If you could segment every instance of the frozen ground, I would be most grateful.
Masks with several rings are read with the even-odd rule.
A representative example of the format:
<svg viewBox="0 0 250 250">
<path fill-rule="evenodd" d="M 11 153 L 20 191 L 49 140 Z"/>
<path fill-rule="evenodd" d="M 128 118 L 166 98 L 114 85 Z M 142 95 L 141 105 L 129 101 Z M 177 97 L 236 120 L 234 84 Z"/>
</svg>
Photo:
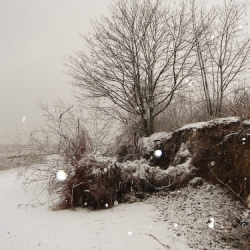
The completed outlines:
<svg viewBox="0 0 250 250">
<path fill-rule="evenodd" d="M 137 203 L 119 205 L 110 209 L 92 212 L 85 209 L 79 209 L 75 211 L 66 210 L 62 211 L 50 211 L 47 205 L 27 206 L 17 206 L 20 204 L 27 204 L 40 193 L 43 187 L 30 186 L 26 192 L 24 190 L 22 186 L 22 180 L 16 179 L 17 173 L 17 168 L 8 170 L 0 171 L 0 195 L 1 199 L 0 210 L 0 235 L 1 249 L 8 250 L 18 249 L 22 250 L 35 249 L 94 249 L 100 250 L 127 249 L 142 249 L 146 250 L 159 249 L 190 249 L 187 245 L 187 239 L 183 236 L 178 237 L 174 236 L 174 228 L 169 227 L 168 223 L 157 219 L 159 212 L 153 204 Z M 45 192 L 38 198 L 42 202 L 47 199 Z M 30 204 L 36 204 L 38 201 L 34 201 Z"/>
<path fill-rule="evenodd" d="M 86 249 L 108 250 L 119 249 L 159 249 L 235 249 L 221 240 L 222 232 L 230 231 L 232 227 L 230 216 L 230 210 L 238 215 L 242 209 L 240 204 L 231 200 L 227 191 L 207 184 L 200 188 L 194 189 L 190 187 L 182 189 L 161 197 L 153 196 L 142 203 L 120 204 L 110 209 L 99 211 L 89 211 L 84 209 L 57 211 L 50 211 L 47 205 L 38 205 L 36 200 L 32 201 L 42 190 L 42 186 L 30 186 L 25 193 L 21 179 L 16 179 L 17 169 L 0 171 L 0 194 L 1 200 L 0 211 L 0 235 L 1 249 L 9 250 L 14 249 Z M 45 192 L 39 198 L 40 203 L 48 199 Z M 210 229 L 208 221 L 212 218 L 214 219 L 214 227 Z M 34 206 L 17 206 L 21 204 L 29 204 Z"/>
</svg>

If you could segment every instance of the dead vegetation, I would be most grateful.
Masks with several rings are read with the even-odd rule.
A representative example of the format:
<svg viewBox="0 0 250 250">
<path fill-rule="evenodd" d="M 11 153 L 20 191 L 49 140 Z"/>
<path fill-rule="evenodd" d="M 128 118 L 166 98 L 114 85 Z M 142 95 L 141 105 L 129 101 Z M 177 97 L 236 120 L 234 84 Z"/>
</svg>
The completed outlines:
<svg viewBox="0 0 250 250">
<path fill-rule="evenodd" d="M 79 122 L 77 128 L 71 130 L 72 135 L 63 136 L 65 131 L 61 129 L 58 133 L 63 151 L 59 151 L 58 159 L 51 162 L 47 159 L 45 164 L 40 164 L 26 167 L 20 175 L 26 175 L 25 185 L 28 185 L 33 182 L 47 181 L 49 195 L 56 195 L 58 200 L 51 208 L 56 209 L 63 209 L 79 207 L 86 207 L 92 209 L 99 209 L 111 207 L 116 203 L 126 202 L 130 200 L 143 199 L 149 193 L 162 191 L 167 192 L 185 186 L 195 177 L 200 177 L 209 182 L 227 187 L 233 194 L 247 205 L 249 201 L 250 187 L 249 157 L 250 153 L 250 121 L 238 118 L 223 118 L 205 122 L 187 125 L 171 133 L 159 133 L 132 143 L 136 149 L 127 156 L 125 151 L 115 159 L 102 156 L 98 158 L 96 154 L 86 155 L 86 149 L 88 145 L 84 130 L 79 130 Z M 56 173 L 60 170 L 66 171 L 67 179 L 63 181 L 57 179 Z M 154 154 L 156 150 L 160 150 L 162 154 L 158 156 Z"/>
<path fill-rule="evenodd" d="M 64 184 L 60 192 L 62 196 L 60 202 L 53 208 L 58 209 L 62 209 L 78 207 L 87 207 L 93 209 L 100 209 L 114 206 L 115 202 L 123 202 L 128 201 L 131 197 L 144 198 L 147 193 L 157 192 L 161 190 L 167 191 L 182 187 L 188 184 L 190 180 L 196 176 L 201 177 L 207 181 L 215 184 L 219 183 L 227 187 L 239 198 L 246 203 L 250 190 L 250 183 L 249 185 L 250 174 L 248 170 L 249 165 L 248 161 L 249 155 L 249 139 L 248 134 L 250 123 L 236 118 L 214 120 L 207 123 L 187 126 L 169 134 L 166 133 L 160 136 L 145 138 L 140 141 L 140 148 L 143 159 L 131 161 L 126 161 L 122 163 L 104 161 L 92 158 L 84 158 L 79 162 L 74 174 Z M 162 156 L 157 158 L 154 154 L 155 150 L 162 150 Z"/>
<path fill-rule="evenodd" d="M 117 203 L 130 202 L 128 201 L 139 199 L 144 199 L 147 193 L 157 192 L 161 190 L 168 190 L 175 187 L 186 180 L 186 178 L 191 178 L 189 173 L 186 169 L 182 174 L 179 170 L 178 177 L 175 169 L 164 170 L 150 166 L 149 166 L 145 160 L 131 162 L 121 163 L 102 164 L 97 162 L 82 162 L 76 170 L 74 175 L 68 179 L 61 192 L 63 198 L 59 203 L 54 206 L 54 209 L 64 209 L 78 207 L 87 207 L 94 210 L 97 209 L 102 209 L 111 207 Z M 192 172 L 193 168 L 188 171 Z"/>
</svg>

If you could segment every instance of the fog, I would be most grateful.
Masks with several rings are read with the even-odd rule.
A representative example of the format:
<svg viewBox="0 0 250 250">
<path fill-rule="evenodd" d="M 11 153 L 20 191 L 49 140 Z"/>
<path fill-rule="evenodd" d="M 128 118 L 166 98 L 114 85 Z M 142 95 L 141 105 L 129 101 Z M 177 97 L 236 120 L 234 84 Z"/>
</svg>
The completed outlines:
<svg viewBox="0 0 250 250">
<path fill-rule="evenodd" d="M 37 105 L 39 101 L 51 104 L 56 100 L 61 99 L 68 103 L 74 102 L 74 98 L 71 92 L 70 78 L 64 73 L 68 69 L 63 65 L 66 62 L 64 58 L 72 55 L 73 51 L 84 49 L 83 40 L 79 34 L 88 34 L 91 30 L 91 19 L 97 18 L 102 14 L 106 14 L 110 0 L 96 0 L 92 1 L 88 0 L 46 0 L 42 1 L 34 0 L 26 0 L 22 1 L 16 0 L 10 1 L 0 1 L 0 38 L 1 42 L 0 51 L 0 84 L 1 88 L 0 95 L 0 144 L 11 143 L 15 137 L 17 130 L 22 133 L 27 133 L 36 127 L 42 126 L 43 120 L 42 113 Z"/>
<path fill-rule="evenodd" d="M 108 15 L 108 6 L 112 0 L 45 0 L 41 1 L 35 0 L 10 0 L 0 2 L 0 38 L 1 42 L 0 51 L 0 85 L 1 89 L 0 94 L 0 144 L 12 143 L 18 131 L 27 133 L 33 129 L 42 125 L 44 120 L 41 111 L 37 105 L 39 101 L 51 104 L 58 99 L 62 99 L 66 103 L 73 103 L 74 99 L 69 82 L 70 78 L 62 71 L 68 71 L 64 65 L 65 59 L 75 51 L 84 49 L 84 44 L 82 39 L 79 34 L 83 34 L 87 35 L 91 30 L 91 19 L 98 18 L 101 14 Z M 223 0 L 213 1 L 208 4 L 222 3 Z"/>
</svg>

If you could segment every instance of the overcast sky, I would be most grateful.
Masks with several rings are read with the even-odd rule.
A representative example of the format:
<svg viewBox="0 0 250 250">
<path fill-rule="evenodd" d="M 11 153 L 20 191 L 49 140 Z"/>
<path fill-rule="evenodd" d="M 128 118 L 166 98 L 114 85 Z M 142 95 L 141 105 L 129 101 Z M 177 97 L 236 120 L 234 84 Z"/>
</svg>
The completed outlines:
<svg viewBox="0 0 250 250">
<path fill-rule="evenodd" d="M 83 39 L 78 34 L 88 34 L 91 30 L 90 20 L 97 18 L 102 14 L 107 15 L 108 11 L 107 7 L 110 4 L 111 0 L 14 0 L 0 0 L 0 88 L 0 144 L 12 142 L 6 138 L 7 134 L 13 138 L 16 134 L 16 130 L 29 132 L 43 123 L 42 113 L 37 105 L 39 100 L 51 104 L 56 100 L 61 99 L 68 103 L 74 101 L 69 82 L 69 77 L 62 73 L 67 69 L 63 66 L 65 62 L 64 58 L 72 54 L 73 51 L 84 49 Z M 224 0 L 210 0 L 209 3 L 220 3 Z"/>
<path fill-rule="evenodd" d="M 52 103 L 58 99 L 63 99 L 66 103 L 74 101 L 68 76 L 62 73 L 67 69 L 63 66 L 65 62 L 64 58 L 72 54 L 72 51 L 83 49 L 83 40 L 79 34 L 88 34 L 91 30 L 90 20 L 98 17 L 102 14 L 106 14 L 110 0 L 29 0 L 0 0 L 0 7 L 0 105 L 0 144 L 11 142 L 4 138 L 8 135 L 12 136 L 16 134 L 16 127 L 21 131 L 29 131 L 43 122 L 42 114 L 37 105 L 39 99 L 47 103 Z"/>
</svg>

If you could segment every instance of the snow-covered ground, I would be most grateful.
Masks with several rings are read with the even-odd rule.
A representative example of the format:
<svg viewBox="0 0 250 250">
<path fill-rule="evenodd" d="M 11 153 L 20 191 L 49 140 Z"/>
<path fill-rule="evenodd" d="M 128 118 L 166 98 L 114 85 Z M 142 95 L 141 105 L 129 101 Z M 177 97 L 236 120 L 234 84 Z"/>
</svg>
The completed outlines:
<svg viewBox="0 0 250 250">
<path fill-rule="evenodd" d="M 1 199 L 0 212 L 0 237 L 1 249 L 7 250 L 18 249 L 22 250 L 37 249 L 94 249 L 98 250 L 129 249 L 159 250 L 164 249 L 186 250 L 191 249 L 235 249 L 220 239 L 233 230 L 232 223 L 235 214 L 242 215 L 242 207 L 239 202 L 232 200 L 227 190 L 205 183 L 202 187 L 194 188 L 188 187 L 160 196 L 153 196 L 145 201 L 131 204 L 120 204 L 110 209 L 98 211 L 91 211 L 79 208 L 75 211 L 68 210 L 58 211 L 51 211 L 47 205 L 38 204 L 49 200 L 45 191 L 36 199 L 37 195 L 43 190 L 42 185 L 31 184 L 25 192 L 23 188 L 22 179 L 17 179 L 18 169 L 0 171 L 0 195 Z M 249 218 L 249 210 L 245 210 L 244 215 L 247 221 Z M 214 223 L 211 227 L 211 219 Z"/>
<path fill-rule="evenodd" d="M 9 250 L 18 249 L 22 250 L 35 249 L 85 249 L 107 250 L 118 249 L 142 249 L 146 250 L 159 249 L 190 249 L 187 244 L 187 240 L 184 235 L 180 236 L 176 236 L 176 229 L 173 224 L 166 221 L 157 219 L 159 215 L 159 211 L 154 204 L 139 203 L 127 204 L 120 204 L 110 209 L 98 211 L 91 211 L 84 209 L 57 211 L 51 211 L 47 205 L 30 205 L 39 203 L 36 199 L 32 201 L 42 191 L 43 187 L 34 185 L 29 186 L 26 192 L 23 188 L 22 179 L 17 179 L 17 169 L 8 170 L 0 171 L 0 195 L 1 199 L 0 210 L 0 249 Z M 47 200 L 46 191 L 39 196 L 39 201 L 43 202 Z M 31 201 L 28 207 L 24 206 Z"/>
<path fill-rule="evenodd" d="M 1 201 L 0 208 L 0 249 L 8 250 L 17 249 L 23 250 L 44 249 L 70 249 L 123 250 L 127 249 L 132 250 L 154 250 L 171 249 L 175 250 L 202 249 L 218 250 L 223 249 L 233 249 L 232 240 L 226 241 L 221 238 L 231 238 L 231 233 L 236 234 L 235 230 L 240 229 L 239 223 L 234 223 L 235 219 L 240 218 L 244 221 L 250 221 L 250 210 L 245 210 L 239 201 L 233 200 L 228 189 L 223 189 L 218 185 L 214 186 L 207 183 L 200 187 L 193 188 L 190 186 L 167 193 L 162 192 L 160 196 L 154 195 L 143 202 L 128 204 L 120 204 L 109 209 L 98 211 L 90 211 L 86 209 L 79 208 L 75 210 L 51 211 L 49 208 L 47 192 L 42 184 L 33 183 L 25 190 L 23 184 L 30 175 L 34 177 L 35 170 L 39 170 L 39 177 L 43 179 L 43 174 L 52 174 L 59 169 L 62 164 L 58 164 L 58 157 L 51 156 L 46 160 L 51 160 L 50 165 L 42 164 L 32 167 L 22 177 L 17 178 L 19 171 L 25 168 L 16 168 L 0 171 L 0 197 Z M 125 163 L 135 165 L 138 161 Z M 168 134 L 161 134 L 160 137 L 168 136 Z"/>
</svg>

